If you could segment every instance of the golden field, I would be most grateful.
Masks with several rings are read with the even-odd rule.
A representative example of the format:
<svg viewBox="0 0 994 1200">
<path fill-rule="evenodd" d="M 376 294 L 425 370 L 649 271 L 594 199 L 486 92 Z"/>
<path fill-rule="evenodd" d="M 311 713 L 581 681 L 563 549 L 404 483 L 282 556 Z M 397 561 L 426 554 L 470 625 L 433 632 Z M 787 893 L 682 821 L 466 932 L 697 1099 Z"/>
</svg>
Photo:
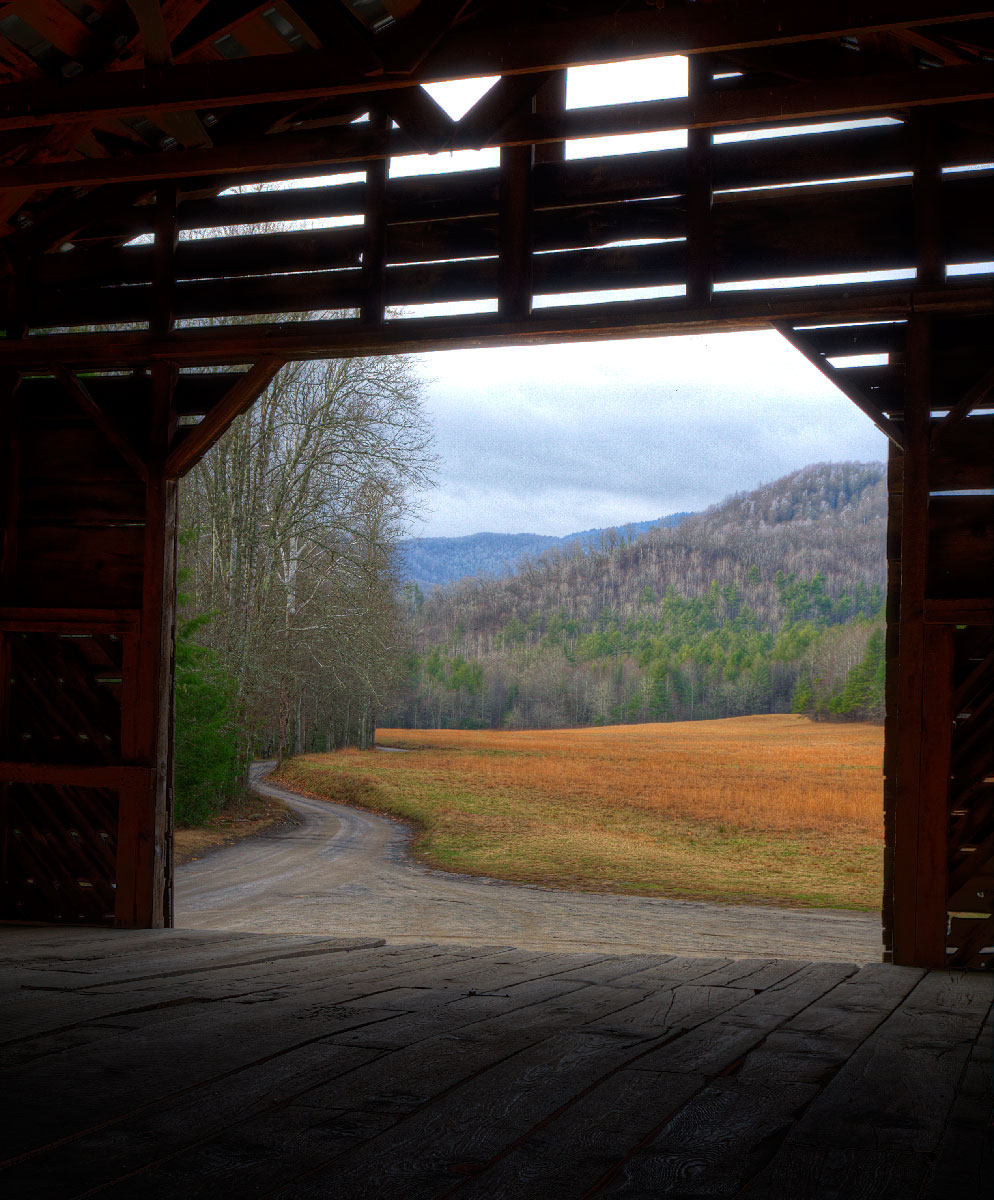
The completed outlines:
<svg viewBox="0 0 994 1200">
<path fill-rule="evenodd" d="M 881 727 L 868 725 L 815 724 L 800 716 L 774 715 L 701 722 L 515 732 L 380 730 L 377 744 L 409 753 L 344 752 L 302 756 L 285 765 L 281 779 L 299 790 L 399 817 L 416 828 L 415 854 L 432 866 L 517 881 L 577 889 L 781 905 L 872 909 L 879 905 L 882 883 Z"/>
</svg>

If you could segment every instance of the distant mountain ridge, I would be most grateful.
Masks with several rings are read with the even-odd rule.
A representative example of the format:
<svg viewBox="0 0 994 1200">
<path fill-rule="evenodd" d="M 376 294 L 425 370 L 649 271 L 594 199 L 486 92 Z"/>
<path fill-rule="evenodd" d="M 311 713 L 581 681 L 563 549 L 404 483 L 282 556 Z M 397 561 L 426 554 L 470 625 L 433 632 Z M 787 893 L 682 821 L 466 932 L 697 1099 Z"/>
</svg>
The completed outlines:
<svg viewBox="0 0 994 1200">
<path fill-rule="evenodd" d="M 521 561 L 515 573 L 480 575 L 404 598 L 412 633 L 407 682 L 381 723 L 417 727 L 548 728 L 645 721 L 711 719 L 755 713 L 798 711 L 833 719 L 878 719 L 883 707 L 883 620 L 886 579 L 887 470 L 881 463 L 817 463 L 680 520 L 669 528 L 652 528 L 629 538 L 605 536 L 598 546 L 554 546 Z"/>
<path fill-rule="evenodd" d="M 466 536 L 404 539 L 398 543 L 398 573 L 402 583 L 415 583 L 425 590 L 472 576 L 480 575 L 498 577 L 512 573 L 523 560 L 533 558 L 550 549 L 576 545 L 586 550 L 598 548 L 613 532 L 628 540 L 655 528 L 673 527 L 692 514 L 680 512 L 652 520 L 611 527 L 597 528 L 561 536 L 526 533 L 512 534 L 482 532 Z"/>
</svg>

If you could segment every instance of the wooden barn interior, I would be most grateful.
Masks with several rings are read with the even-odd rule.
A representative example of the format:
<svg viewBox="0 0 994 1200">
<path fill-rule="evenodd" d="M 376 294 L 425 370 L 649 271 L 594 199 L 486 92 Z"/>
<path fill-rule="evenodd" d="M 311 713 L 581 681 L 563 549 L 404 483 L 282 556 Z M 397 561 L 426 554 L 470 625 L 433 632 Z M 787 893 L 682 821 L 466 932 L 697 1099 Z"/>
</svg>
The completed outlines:
<svg viewBox="0 0 994 1200">
<path fill-rule="evenodd" d="M 197 973 L 250 945 L 172 937 L 171 727 L 177 483 L 288 361 L 470 347 L 775 328 L 835 383 L 889 438 L 884 941 L 875 979 L 919 980 L 920 1044 L 962 1018 L 955 997 L 983 995 L 974 972 L 994 958 L 994 706 L 992 702 L 993 307 L 991 281 L 994 150 L 994 12 L 930 0 L 695 0 L 14 0 L 0 4 L 0 783 L 4 935 L 20 968 L 61 998 L 44 1020 L 35 995 L 14 1038 L 57 1037 L 78 1019 L 111 1022 L 92 988 L 122 976 L 123 955 L 194 955 L 182 970 Z M 974 1117 L 944 1117 L 932 1150 L 871 1138 L 859 1150 L 884 1182 L 865 1196 L 936 1196 L 973 1153 Z M 666 55 L 688 56 L 687 95 L 584 109 L 567 106 L 567 72 L 576 66 Z M 42 1161 L 38 1195 L 67 1195 L 65 1150 L 44 1150 L 116 1116 L 82 1113 L 86 1068 L 67 1068 L 72 1103 L 40 1133 L 28 1124 L 11 1162 Z M 444 1186 L 482 1195 L 691 1195 L 681 1190 L 624 1191 L 615 1167 L 559 1189 L 489 1191 L 472 1162 Z M 391 159 L 490 148 L 498 165 L 433 174 L 390 173 Z M 577 140 L 684 130 L 672 148 L 578 158 L 569 151 Z M 839 1195 L 801 1153 L 782 1177 L 734 1195 Z M 421 85 L 480 76 L 497 80 L 465 114 L 454 120 Z M 198 1195 L 186 1185 L 138 1186 L 119 1174 L 86 1186 L 118 1195 Z M 423 1187 L 388 1183 L 360 1195 L 448 1195 L 432 1174 Z M 951 1082 L 945 1113 L 975 1112 L 975 1099 Z M 293 1183 L 292 1195 L 353 1195 L 312 1181 Z M 913 983 L 886 1009 L 893 1020 Z M 817 1176 L 823 1191 L 795 1190 Z"/>
</svg>

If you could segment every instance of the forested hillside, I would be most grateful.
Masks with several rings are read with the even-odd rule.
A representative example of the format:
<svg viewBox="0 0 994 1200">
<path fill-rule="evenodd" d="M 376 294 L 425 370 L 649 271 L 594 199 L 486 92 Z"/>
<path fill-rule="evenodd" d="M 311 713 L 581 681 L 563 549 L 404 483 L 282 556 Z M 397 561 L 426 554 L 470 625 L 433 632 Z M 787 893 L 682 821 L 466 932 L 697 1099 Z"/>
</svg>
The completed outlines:
<svg viewBox="0 0 994 1200">
<path fill-rule="evenodd" d="M 528 533 L 510 534 L 487 532 L 458 537 L 434 537 L 403 539 L 397 545 L 398 574 L 402 581 L 412 583 L 425 590 L 476 575 L 502 576 L 513 572 L 524 559 L 537 556 L 551 549 L 576 544 L 585 549 L 596 548 L 609 535 L 617 535 L 617 529 L 596 528 L 560 537 Z M 658 525 L 673 526 L 690 514 L 678 513 L 655 520 L 626 525 L 621 532 L 623 536 L 635 536 Z"/>
<path fill-rule="evenodd" d="M 797 709 L 818 716 L 877 718 L 882 700 L 883 640 L 878 634 L 884 602 L 886 497 L 882 464 L 816 464 L 680 522 L 676 527 L 653 529 L 638 536 L 610 535 L 599 549 L 565 546 L 526 561 L 509 577 L 470 579 L 424 596 L 411 587 L 406 594 L 413 631 L 407 685 L 399 705 L 381 716 L 381 723 L 425 727 L 556 727 L 618 722 L 700 719 Z"/>
</svg>

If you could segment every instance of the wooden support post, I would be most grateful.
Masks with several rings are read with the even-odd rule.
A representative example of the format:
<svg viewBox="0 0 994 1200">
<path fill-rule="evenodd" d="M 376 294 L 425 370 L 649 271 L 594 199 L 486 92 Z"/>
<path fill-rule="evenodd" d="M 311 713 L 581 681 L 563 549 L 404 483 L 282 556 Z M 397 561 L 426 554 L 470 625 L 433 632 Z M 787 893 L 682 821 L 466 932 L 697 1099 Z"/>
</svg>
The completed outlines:
<svg viewBox="0 0 994 1200">
<path fill-rule="evenodd" d="M 175 260 L 178 238 L 177 206 L 178 190 L 174 183 L 164 183 L 157 191 L 154 224 L 153 272 L 152 302 L 150 316 L 150 329 L 153 334 L 167 333 L 173 327 L 175 291 Z"/>
<path fill-rule="evenodd" d="M 914 204 L 917 281 L 920 286 L 939 286 L 945 279 L 945 265 L 941 213 L 941 161 L 939 143 L 937 114 L 929 108 L 915 113 L 913 117 L 914 161 Z"/>
<path fill-rule="evenodd" d="M 903 523 L 904 453 L 899 443 L 891 442 L 888 448 L 889 452 L 887 473 L 888 513 L 886 541 L 887 569 L 886 589 L 885 682 L 885 731 L 883 768 L 884 842 L 882 914 L 883 961 L 893 961 L 894 897 L 894 857 L 898 732 L 898 688 L 900 676 L 901 538 Z"/>
<path fill-rule="evenodd" d="M 147 429 L 147 460 L 141 625 L 133 657 L 134 680 L 128 697 L 134 711 L 123 713 L 122 754 L 125 762 L 149 768 L 148 774 L 120 791 L 115 922 L 124 927 L 169 927 L 173 920 L 173 719 L 175 667 L 177 484 L 166 477 L 166 461 L 177 424 L 174 400 L 177 367 L 162 362 L 152 367 Z M 151 333 L 164 335 L 173 329 L 178 234 L 176 185 L 163 184 L 156 195 Z"/>
<path fill-rule="evenodd" d="M 533 217 L 532 194 L 532 167 L 534 148 L 530 146 L 503 147 L 500 152 L 498 311 L 500 316 L 512 319 L 524 319 L 530 315 L 532 307 L 532 235 Z"/>
<path fill-rule="evenodd" d="M 0 255 L 0 272 L 3 278 L 2 288 L 4 293 L 2 322 L 7 339 L 18 340 L 26 336 L 27 326 L 25 316 L 28 288 L 28 268 L 22 255 L 12 254 L 3 251 Z"/>
<path fill-rule="evenodd" d="M 927 729 L 934 736 L 936 722 L 949 721 L 948 696 L 931 676 L 941 665 L 936 661 L 944 643 L 926 640 L 924 616 L 928 538 L 930 415 L 932 383 L 931 317 L 916 313 L 909 318 L 907 342 L 901 535 L 901 578 L 895 716 L 887 732 L 893 743 L 894 864 L 893 961 L 900 964 L 936 967 L 945 964 L 945 910 L 946 792 L 935 784 L 942 772 L 923 744 Z"/>
<path fill-rule="evenodd" d="M 140 632 L 132 646 L 126 646 L 125 678 L 131 678 L 124 697 L 122 756 L 126 764 L 147 767 L 149 772 L 121 790 L 115 923 L 125 927 L 164 927 L 172 924 L 172 762 L 175 629 L 177 502 L 177 484 L 165 476 L 165 461 L 175 421 L 173 398 L 177 369 L 167 363 L 153 367 L 150 398 L 141 620 Z"/>
<path fill-rule="evenodd" d="M 7 602 L 5 592 L 14 572 L 17 556 L 19 477 L 19 445 L 14 418 L 15 399 L 20 380 L 20 373 L 4 369 L 0 374 L 0 469 L 0 606 Z"/>
<path fill-rule="evenodd" d="M 706 128 L 690 128 L 688 132 L 688 179 L 686 197 L 686 228 L 687 300 L 694 306 L 710 304 L 713 288 L 713 232 L 712 217 L 713 195 L 712 170 L 712 131 Z M 711 91 L 711 62 L 706 56 L 696 55 L 689 59 L 688 68 L 690 97 L 695 100 Z"/>
<path fill-rule="evenodd" d="M 16 565 L 19 480 L 19 443 L 15 433 L 13 408 L 20 377 L 17 372 L 3 371 L 0 375 L 0 606 L 7 600 L 6 594 Z M 0 755 L 9 742 L 11 661 L 9 634 L 0 629 Z M 0 884 L 3 890 L 0 900 L 4 911 L 8 911 L 9 856 L 10 821 L 7 783 L 0 778 Z"/>
<path fill-rule="evenodd" d="M 372 327 L 382 326 L 384 319 L 384 278 L 387 234 L 386 215 L 386 192 L 390 159 L 382 158 L 368 164 L 366 172 L 362 261 L 361 320 L 364 325 Z M 370 111 L 371 130 L 387 142 L 390 134 L 390 118 L 380 106 Z"/>
<path fill-rule="evenodd" d="M 538 88 L 535 94 L 534 112 L 542 116 L 562 113 L 566 110 L 567 72 L 563 70 L 552 73 L 549 79 Z M 566 141 L 544 143 L 535 147 L 534 162 L 540 164 L 565 161 Z"/>
</svg>

